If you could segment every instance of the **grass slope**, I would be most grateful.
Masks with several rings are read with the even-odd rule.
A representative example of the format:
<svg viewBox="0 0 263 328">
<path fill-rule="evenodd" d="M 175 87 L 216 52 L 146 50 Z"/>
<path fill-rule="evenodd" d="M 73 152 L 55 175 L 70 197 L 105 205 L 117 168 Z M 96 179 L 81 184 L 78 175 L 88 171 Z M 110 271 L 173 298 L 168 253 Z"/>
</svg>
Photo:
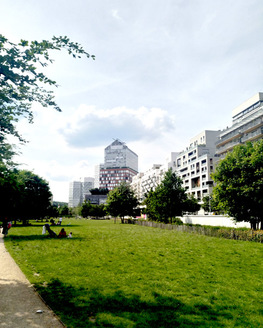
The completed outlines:
<svg viewBox="0 0 263 328">
<path fill-rule="evenodd" d="M 207 327 L 263 327 L 263 306 L 262 302 L 263 282 L 262 278 L 263 266 L 262 262 L 263 246 L 259 244 L 208 237 L 133 225 L 123 225 L 109 221 L 93 221 L 68 219 L 63 221 L 67 233 L 73 231 L 73 239 L 51 239 L 41 235 L 42 225 L 27 227 L 13 227 L 10 231 L 10 236 L 5 240 L 5 245 L 28 278 L 37 288 L 46 301 L 68 327 L 80 328 L 85 327 Z M 59 231 L 61 227 L 54 227 L 55 232 Z"/>
</svg>

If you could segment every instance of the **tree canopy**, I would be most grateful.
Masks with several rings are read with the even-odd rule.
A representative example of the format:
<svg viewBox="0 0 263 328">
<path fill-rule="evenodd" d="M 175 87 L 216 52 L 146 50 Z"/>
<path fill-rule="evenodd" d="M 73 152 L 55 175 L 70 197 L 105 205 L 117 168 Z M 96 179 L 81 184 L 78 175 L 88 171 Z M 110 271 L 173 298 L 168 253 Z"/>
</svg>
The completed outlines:
<svg viewBox="0 0 263 328">
<path fill-rule="evenodd" d="M 182 180 L 170 168 L 165 174 L 163 179 L 161 183 L 157 186 L 155 190 L 149 191 L 144 202 L 146 206 L 146 212 L 151 220 L 156 221 L 167 223 L 172 221 L 177 216 L 181 216 L 184 211 L 194 212 L 199 210 L 200 206 L 198 204 L 197 200 L 191 197 L 188 197 L 185 190 L 182 186 Z"/>
<path fill-rule="evenodd" d="M 220 161 L 213 176 L 213 178 L 216 183 L 214 190 L 214 196 L 220 207 L 229 215 L 235 218 L 236 221 L 241 221 L 250 222 L 252 228 L 258 228 L 261 221 L 261 228 L 263 228 L 263 144 L 263 140 L 253 143 L 250 142 L 246 144 L 236 146 L 230 154 L 229 152 L 224 159 Z"/>
<path fill-rule="evenodd" d="M 92 188 L 94 189 L 90 189 L 90 193 L 93 195 L 107 195 L 109 193 L 109 189 L 107 188 Z"/>
<path fill-rule="evenodd" d="M 219 207 L 218 201 L 213 196 L 213 194 L 211 195 L 204 196 L 202 200 L 203 202 L 201 206 L 204 210 L 206 212 L 214 212 L 216 214 L 224 214 L 224 213 L 223 209 Z"/>
<path fill-rule="evenodd" d="M 42 218 L 46 216 L 48 208 L 49 208 L 52 195 L 48 183 L 43 179 L 37 175 L 29 171 L 25 170 L 21 170 L 17 172 L 17 177 L 20 188 L 20 190 L 17 201 L 20 203 L 19 210 L 19 215 L 23 220 L 30 219 Z"/>
<path fill-rule="evenodd" d="M 54 92 L 50 90 L 47 86 L 56 87 L 58 86 L 56 82 L 46 76 L 41 69 L 54 62 L 49 54 L 53 51 L 59 51 L 64 49 L 75 58 L 79 58 L 83 56 L 94 58 L 96 57 L 90 55 L 77 43 L 71 42 L 68 37 L 53 37 L 51 41 L 46 40 L 40 41 L 30 41 L 22 40 L 17 44 L 11 42 L 0 33 L 0 153 L 1 155 L 0 160 L 10 160 L 13 154 L 13 150 L 8 144 L 6 140 L 6 135 L 13 135 L 22 142 L 26 142 L 16 129 L 15 124 L 20 117 L 27 117 L 31 124 L 34 116 L 31 107 L 34 102 L 40 103 L 44 107 L 52 106 L 56 110 L 61 111 L 54 98 Z"/>
<path fill-rule="evenodd" d="M 89 202 L 86 201 L 82 204 L 80 212 L 81 216 L 85 217 L 86 219 L 88 216 L 99 217 L 103 217 L 106 215 L 105 206 L 104 204 L 96 205 L 97 204 L 92 204 Z"/>
<path fill-rule="evenodd" d="M 129 184 L 125 182 L 122 182 L 119 186 L 109 192 L 106 204 L 106 211 L 112 216 L 121 218 L 122 224 L 124 221 L 124 217 L 127 216 L 132 216 L 134 215 L 136 211 L 136 207 L 138 206 L 139 202 Z"/>
<path fill-rule="evenodd" d="M 19 207 L 17 201 L 20 188 L 17 178 L 17 170 L 11 170 L 6 167 L 3 163 L 0 163 L 0 194 L 1 204 L 0 219 L 4 219 L 6 217 L 8 218 L 16 216 Z"/>
<path fill-rule="evenodd" d="M 48 183 L 43 179 L 37 175 L 27 170 L 8 169 L 1 163 L 0 170 L 0 186 L 1 208 L 0 219 L 4 219 L 6 217 L 11 220 L 17 220 L 19 219 L 25 222 L 30 219 L 37 219 L 45 217 L 48 213 L 52 194 L 51 194 Z"/>
</svg>

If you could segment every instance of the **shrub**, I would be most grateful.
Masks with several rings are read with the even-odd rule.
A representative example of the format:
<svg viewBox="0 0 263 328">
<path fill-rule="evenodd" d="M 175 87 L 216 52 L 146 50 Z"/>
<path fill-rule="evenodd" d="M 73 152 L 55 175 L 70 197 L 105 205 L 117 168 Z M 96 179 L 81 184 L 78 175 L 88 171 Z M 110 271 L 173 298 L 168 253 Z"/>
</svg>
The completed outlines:
<svg viewBox="0 0 263 328">
<path fill-rule="evenodd" d="M 178 217 L 174 217 L 173 219 L 172 217 L 172 224 L 181 225 L 183 225 L 183 221 L 179 218 Z"/>
</svg>

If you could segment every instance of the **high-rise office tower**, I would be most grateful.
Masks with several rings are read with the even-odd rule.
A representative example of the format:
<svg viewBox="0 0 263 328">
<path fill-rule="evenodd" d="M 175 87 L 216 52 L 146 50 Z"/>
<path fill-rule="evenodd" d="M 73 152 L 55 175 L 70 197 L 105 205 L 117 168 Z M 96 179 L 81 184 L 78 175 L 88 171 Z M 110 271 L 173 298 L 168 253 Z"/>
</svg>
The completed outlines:
<svg viewBox="0 0 263 328">
<path fill-rule="evenodd" d="M 105 148 L 104 155 L 104 164 L 100 164 L 100 174 L 99 178 L 100 184 L 100 188 L 107 188 L 110 190 L 114 189 L 117 186 L 123 181 L 130 182 L 132 181 L 132 177 L 138 173 L 138 155 L 128 148 L 126 144 L 117 139 Z"/>
</svg>

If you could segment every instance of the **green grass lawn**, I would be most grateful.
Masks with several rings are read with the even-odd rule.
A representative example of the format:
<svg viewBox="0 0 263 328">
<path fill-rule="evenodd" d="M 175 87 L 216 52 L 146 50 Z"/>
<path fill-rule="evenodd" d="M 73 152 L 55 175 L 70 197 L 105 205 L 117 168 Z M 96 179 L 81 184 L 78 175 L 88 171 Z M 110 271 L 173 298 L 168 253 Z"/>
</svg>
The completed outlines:
<svg viewBox="0 0 263 328">
<path fill-rule="evenodd" d="M 9 236 L 5 241 L 5 245 L 28 278 L 36 287 L 42 296 L 67 326 L 76 328 L 87 327 L 239 327 L 263 327 L 263 266 L 262 262 L 263 248 L 262 244 L 222 239 L 159 229 L 116 223 L 112 221 L 99 221 L 64 219 L 62 225 L 68 233 L 73 232 L 73 239 L 52 239 L 42 236 L 42 224 L 28 227 L 12 227 Z M 60 227 L 54 227 L 55 232 L 59 232 Z"/>
</svg>

